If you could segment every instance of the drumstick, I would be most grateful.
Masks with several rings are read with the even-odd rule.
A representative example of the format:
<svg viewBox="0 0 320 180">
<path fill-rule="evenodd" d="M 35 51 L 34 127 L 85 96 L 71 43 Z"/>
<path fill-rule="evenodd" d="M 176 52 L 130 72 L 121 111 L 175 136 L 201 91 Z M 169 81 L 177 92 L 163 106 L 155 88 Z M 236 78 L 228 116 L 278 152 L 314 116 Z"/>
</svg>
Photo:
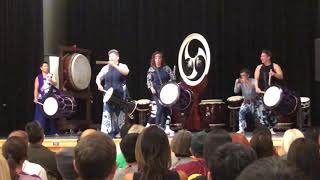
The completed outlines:
<svg viewBox="0 0 320 180">
<path fill-rule="evenodd" d="M 269 78 L 268 82 L 268 86 L 272 85 L 271 84 L 271 74 L 272 70 L 270 68 Z"/>
<path fill-rule="evenodd" d="M 43 106 L 45 104 L 38 102 L 35 103 Z"/>
<path fill-rule="evenodd" d="M 96 61 L 96 64 L 109 64 L 108 61 Z"/>
</svg>

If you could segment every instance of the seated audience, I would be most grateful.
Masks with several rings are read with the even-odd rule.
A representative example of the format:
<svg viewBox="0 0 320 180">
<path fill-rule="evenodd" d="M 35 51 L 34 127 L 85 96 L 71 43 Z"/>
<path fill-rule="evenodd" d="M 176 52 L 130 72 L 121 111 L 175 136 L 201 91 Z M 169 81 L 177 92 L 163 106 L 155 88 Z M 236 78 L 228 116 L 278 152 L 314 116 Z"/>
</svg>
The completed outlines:
<svg viewBox="0 0 320 180">
<path fill-rule="evenodd" d="M 9 180 L 11 179 L 10 172 L 10 171 L 7 160 L 5 159 L 1 153 L 0 154 L 0 173 L 1 171 L 0 176 L 0 180 Z"/>
<path fill-rule="evenodd" d="M 116 169 L 116 147 L 111 137 L 101 132 L 95 132 L 85 137 L 81 138 L 75 148 L 74 161 L 74 167 L 78 175 L 80 180 L 112 180 Z"/>
<path fill-rule="evenodd" d="M 203 175 L 203 176 L 207 175 L 208 170 L 204 159 L 203 152 L 204 144 L 207 134 L 207 133 L 203 131 L 195 134 L 193 134 L 191 141 L 191 152 L 193 156 L 192 161 L 191 161 L 187 163 L 176 166 L 176 170 L 181 171 L 183 171 L 188 177 L 195 174 L 198 175 Z"/>
<path fill-rule="evenodd" d="M 306 129 L 303 134 L 305 135 L 303 136 L 307 139 L 309 139 L 313 141 L 318 144 L 320 144 L 320 132 L 318 128 L 316 127 L 310 127 Z"/>
<path fill-rule="evenodd" d="M 285 154 L 281 157 L 286 160 L 288 151 L 289 151 L 290 146 L 292 143 L 294 141 L 299 138 L 304 138 L 304 136 L 302 132 L 300 130 L 296 129 L 290 129 L 286 131 L 285 132 L 282 139 L 282 146 L 284 153 Z"/>
<path fill-rule="evenodd" d="M 178 165 L 187 163 L 191 161 L 192 160 L 191 155 L 190 149 L 191 145 L 191 141 L 192 135 L 190 131 L 185 130 L 181 130 L 175 134 L 171 141 L 171 149 L 174 154 L 174 156 L 172 156 L 172 164 L 171 168 L 175 168 Z"/>
<path fill-rule="evenodd" d="M 128 134 L 133 133 L 138 133 L 139 134 L 143 131 L 145 127 L 141 125 L 137 124 L 133 124 L 128 131 Z"/>
<path fill-rule="evenodd" d="M 35 163 L 33 163 L 29 161 L 27 159 L 23 162 L 22 171 L 25 173 L 30 175 L 34 175 L 39 176 L 42 180 L 46 180 L 48 179 L 46 170 L 40 165 Z M 27 145 L 28 143 L 28 135 L 25 131 L 19 130 L 15 131 L 14 131 L 9 134 L 8 138 L 13 137 L 18 137 L 22 138 L 25 142 Z"/>
<path fill-rule="evenodd" d="M 24 180 L 41 180 L 40 176 L 25 174 L 27 173 L 23 172 L 22 167 L 24 162 L 27 158 L 27 144 L 24 139 L 23 139 L 19 137 L 11 137 L 7 139 L 7 141 L 3 144 L 2 149 L 2 153 L 6 160 L 7 160 L 10 170 L 10 175 L 12 180 L 17 180 L 15 179 Z"/>
<path fill-rule="evenodd" d="M 122 152 L 125 158 L 126 162 L 126 166 L 123 168 L 117 169 L 116 174 L 115 172 L 114 180 L 122 180 L 126 174 L 131 173 L 137 172 L 138 171 L 138 167 L 135 156 L 135 148 L 138 136 L 140 135 L 136 133 L 130 133 L 132 134 L 128 134 L 121 140 L 120 145 L 121 152 Z"/>
<path fill-rule="evenodd" d="M 44 140 L 44 132 L 42 128 L 38 122 L 34 121 L 33 121 L 26 124 L 25 129 L 28 135 L 29 142 L 28 151 L 28 160 L 31 162 L 36 163 L 40 165 L 46 169 L 47 175 L 51 177 L 50 179 L 54 178 L 58 179 L 62 179 L 58 171 L 56 162 L 55 157 L 55 153 L 50 150 L 46 147 L 42 145 L 42 144 Z"/>
<path fill-rule="evenodd" d="M 247 145 L 251 146 L 250 145 L 250 144 L 248 140 L 245 135 L 241 133 L 242 134 L 237 133 L 233 133 L 231 136 L 232 140 L 233 143 L 237 143 Z"/>
<path fill-rule="evenodd" d="M 212 157 L 213 158 L 209 160 L 209 167 L 210 171 L 208 175 L 208 177 L 210 177 L 214 180 L 235 180 L 237 176 L 241 173 L 242 170 L 258 158 L 254 150 L 249 146 L 241 144 L 229 143 L 228 143 L 221 146 L 217 149 Z"/>
<path fill-rule="evenodd" d="M 251 147 L 256 151 L 258 159 L 259 158 L 267 157 L 271 156 L 276 155 L 274 145 L 273 147 L 273 142 L 270 136 L 267 134 L 261 131 L 262 132 L 258 132 L 253 135 L 250 141 Z"/>
<path fill-rule="evenodd" d="M 288 152 L 287 158 L 288 162 L 292 163 L 302 170 L 309 180 L 316 180 L 320 178 L 320 162 L 319 145 L 312 141 L 308 139 L 301 138 L 297 138 L 291 145 Z"/>
<path fill-rule="evenodd" d="M 162 180 L 160 179 L 167 180 L 180 180 L 178 179 L 184 180 L 188 179 L 185 174 L 186 173 L 173 171 L 170 170 L 171 164 L 171 153 L 169 143 L 167 136 L 163 130 L 157 126 L 152 125 L 147 128 L 145 128 L 143 132 L 139 135 L 136 145 L 135 154 L 138 165 L 139 173 L 130 173 L 125 176 L 124 180 Z"/>
<path fill-rule="evenodd" d="M 269 156 L 271 157 L 262 158 L 257 160 L 246 167 L 240 174 L 237 178 L 236 180 L 305 180 L 303 172 L 288 163 L 284 160 L 276 156 Z"/>
</svg>

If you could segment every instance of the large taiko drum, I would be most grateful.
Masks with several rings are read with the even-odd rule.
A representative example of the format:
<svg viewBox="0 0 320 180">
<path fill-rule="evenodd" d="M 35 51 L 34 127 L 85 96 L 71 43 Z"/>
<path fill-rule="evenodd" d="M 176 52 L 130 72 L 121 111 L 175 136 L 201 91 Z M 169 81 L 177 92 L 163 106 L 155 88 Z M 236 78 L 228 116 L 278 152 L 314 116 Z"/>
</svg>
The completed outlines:
<svg viewBox="0 0 320 180">
<path fill-rule="evenodd" d="M 296 97 L 293 92 L 287 89 L 283 89 L 277 86 L 270 86 L 265 92 L 263 98 L 263 102 L 266 108 L 272 111 L 278 115 L 288 116 L 296 113 L 300 105 L 300 98 Z"/>
<path fill-rule="evenodd" d="M 222 100 L 218 99 L 214 99 L 210 100 L 202 100 L 199 105 L 200 110 L 200 114 L 202 122 L 205 126 L 226 126 L 227 124 L 227 105 Z"/>
<path fill-rule="evenodd" d="M 64 61 L 63 67 L 64 79 L 64 87 L 70 90 L 70 89 L 75 90 L 83 90 L 87 88 L 89 86 L 91 78 L 91 67 L 89 61 L 87 57 L 81 54 L 77 53 L 72 53 L 74 54 L 67 54 L 67 55 L 63 57 Z"/>
<path fill-rule="evenodd" d="M 55 118 L 70 117 L 76 110 L 77 105 L 75 99 L 71 96 L 62 95 L 56 94 L 51 94 L 47 96 L 46 96 L 43 103 L 42 110 L 45 116 L 49 118 Z"/>
<path fill-rule="evenodd" d="M 167 107 L 171 107 L 174 109 L 181 110 L 179 111 L 184 111 L 188 108 L 191 103 L 192 99 L 192 91 L 188 89 L 184 88 L 178 84 L 173 82 L 170 82 L 166 84 L 160 89 L 160 96 L 159 94 L 160 103 L 165 106 Z"/>
<path fill-rule="evenodd" d="M 230 106 L 230 109 L 235 108 L 240 109 L 241 106 L 244 100 L 245 99 L 241 96 L 232 96 L 227 99 L 228 105 L 229 108 Z"/>
</svg>

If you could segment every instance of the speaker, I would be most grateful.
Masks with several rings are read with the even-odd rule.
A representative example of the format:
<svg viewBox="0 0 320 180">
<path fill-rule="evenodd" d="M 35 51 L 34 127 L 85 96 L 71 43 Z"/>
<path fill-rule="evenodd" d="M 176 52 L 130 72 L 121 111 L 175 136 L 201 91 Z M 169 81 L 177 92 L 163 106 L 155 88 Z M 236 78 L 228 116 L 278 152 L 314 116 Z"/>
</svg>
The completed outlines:
<svg viewBox="0 0 320 180">
<path fill-rule="evenodd" d="M 315 39 L 315 65 L 314 63 L 315 71 L 315 81 L 320 82 L 320 38 L 316 38 L 318 39 Z"/>
</svg>

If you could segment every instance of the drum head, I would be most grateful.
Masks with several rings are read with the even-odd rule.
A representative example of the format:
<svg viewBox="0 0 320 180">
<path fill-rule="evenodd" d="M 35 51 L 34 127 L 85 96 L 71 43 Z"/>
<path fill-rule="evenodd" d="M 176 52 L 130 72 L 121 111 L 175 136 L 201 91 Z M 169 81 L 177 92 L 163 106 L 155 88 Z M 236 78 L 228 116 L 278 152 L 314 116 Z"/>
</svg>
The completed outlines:
<svg viewBox="0 0 320 180">
<path fill-rule="evenodd" d="M 263 101 L 266 106 L 269 107 L 273 107 L 277 105 L 280 101 L 281 99 L 282 89 L 278 88 L 280 87 L 273 86 L 271 87 L 269 87 L 266 91 L 263 97 Z"/>
<path fill-rule="evenodd" d="M 305 103 L 310 101 L 310 98 L 308 97 L 300 97 L 300 99 L 301 103 Z"/>
<path fill-rule="evenodd" d="M 139 104 L 144 105 L 148 104 L 149 105 L 151 101 L 148 99 L 141 99 L 136 102 Z"/>
<path fill-rule="evenodd" d="M 179 98 L 180 93 L 179 86 L 177 84 L 173 83 L 168 83 L 161 88 L 160 93 L 160 98 L 161 102 L 165 105 L 173 105 Z"/>
<path fill-rule="evenodd" d="M 245 99 L 241 96 L 232 96 L 228 98 L 227 97 L 227 101 L 231 102 L 238 101 L 242 101 L 240 100 Z"/>
<path fill-rule="evenodd" d="M 44 113 L 48 116 L 52 116 L 56 114 L 58 110 L 59 107 L 58 102 L 54 97 L 50 97 L 46 98 L 43 104 L 43 109 Z"/>
<path fill-rule="evenodd" d="M 113 88 L 109 88 L 105 93 L 103 100 L 103 104 L 104 103 L 108 102 L 111 97 L 113 93 Z"/>
<path fill-rule="evenodd" d="M 69 76 L 71 83 L 74 87 L 75 88 L 79 90 L 83 90 L 87 88 L 89 86 L 91 78 L 91 67 L 87 58 L 87 57 L 81 54 L 76 53 L 76 54 L 73 55 L 71 64 L 69 67 Z"/>
</svg>

